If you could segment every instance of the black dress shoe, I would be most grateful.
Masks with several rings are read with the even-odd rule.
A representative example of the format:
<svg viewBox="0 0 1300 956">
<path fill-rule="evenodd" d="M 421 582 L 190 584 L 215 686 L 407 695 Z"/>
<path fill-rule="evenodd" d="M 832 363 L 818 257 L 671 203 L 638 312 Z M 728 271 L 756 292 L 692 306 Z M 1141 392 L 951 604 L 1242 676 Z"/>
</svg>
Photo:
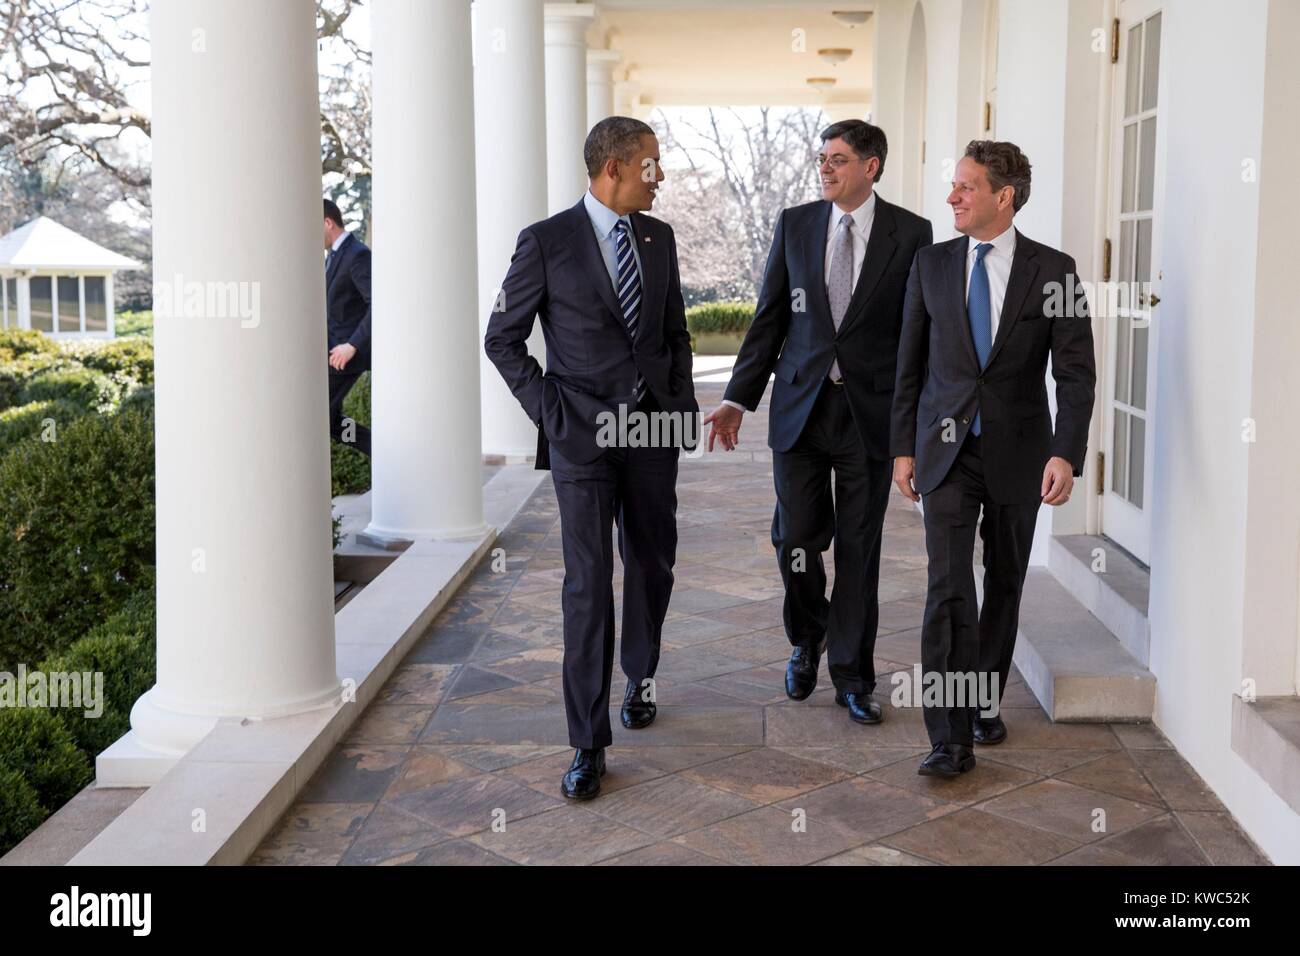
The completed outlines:
<svg viewBox="0 0 1300 956">
<path fill-rule="evenodd" d="M 922 762 L 917 771 L 919 775 L 947 777 L 955 777 L 974 768 L 977 763 L 971 747 L 965 745 L 940 743 L 935 745 L 931 753 Z"/>
<path fill-rule="evenodd" d="M 657 714 L 657 708 L 654 700 L 646 700 L 643 688 L 636 682 L 629 679 L 626 687 L 624 699 L 620 714 L 621 721 L 624 727 L 631 729 L 637 729 L 645 727 L 654 721 Z"/>
<path fill-rule="evenodd" d="M 982 745 L 994 745 L 1002 743 L 1007 738 L 1007 729 L 1000 715 L 992 718 L 984 718 L 976 717 L 973 723 L 973 738 L 975 743 Z"/>
<path fill-rule="evenodd" d="M 854 721 L 861 724 L 876 724 L 882 722 L 883 714 L 880 705 L 868 695 L 863 693 L 849 692 L 844 693 L 836 692 L 835 701 L 839 706 L 848 708 L 850 718 Z"/>
<path fill-rule="evenodd" d="M 586 749 L 579 748 L 575 752 L 575 756 L 570 768 L 562 779 L 561 792 L 564 797 L 573 800 L 589 800 L 598 795 L 600 788 L 600 777 L 604 775 L 606 770 L 604 748 Z"/>
<path fill-rule="evenodd" d="M 826 644 L 824 640 L 819 644 L 807 643 L 794 645 L 788 664 L 785 679 L 787 697 L 796 700 L 805 700 L 816 687 L 821 654 Z"/>
</svg>

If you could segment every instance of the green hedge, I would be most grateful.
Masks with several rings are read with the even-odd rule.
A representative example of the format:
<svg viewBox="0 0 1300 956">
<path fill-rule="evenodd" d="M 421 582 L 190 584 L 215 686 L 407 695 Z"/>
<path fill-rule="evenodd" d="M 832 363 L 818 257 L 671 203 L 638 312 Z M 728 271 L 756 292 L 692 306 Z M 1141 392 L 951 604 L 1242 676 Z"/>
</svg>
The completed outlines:
<svg viewBox="0 0 1300 956">
<path fill-rule="evenodd" d="M 154 321 L 152 311 L 142 311 L 136 312 L 124 311 L 116 314 L 114 318 L 115 333 L 119 340 L 125 337 L 141 336 L 152 339 Z"/>
<path fill-rule="evenodd" d="M 16 357 L 33 354 L 57 355 L 59 351 L 58 343 L 40 331 L 16 329 L 0 329 L 0 362 L 10 362 Z"/>
<path fill-rule="evenodd" d="M 78 354 L 78 358 L 84 366 L 110 376 L 126 376 L 142 385 L 151 386 L 154 380 L 154 349 L 151 339 L 140 337 L 113 339 L 103 343 L 96 343 Z"/>
<path fill-rule="evenodd" d="M 747 331 L 753 319 L 756 304 L 741 302 L 717 302 L 700 304 L 686 308 L 686 318 L 688 329 L 693 336 L 703 333 L 730 333 Z"/>
<path fill-rule="evenodd" d="M 114 408 L 120 399 L 120 388 L 106 374 L 87 368 L 44 372 L 29 379 L 23 387 L 20 397 L 22 404 L 47 401 L 67 401 L 88 411 L 106 411 Z"/>
<path fill-rule="evenodd" d="M 331 472 L 332 496 L 362 493 L 371 487 L 370 461 L 364 454 L 339 442 L 331 441 Z M 368 371 L 358 379 L 344 402 L 344 415 L 367 427 L 371 424 L 371 376 Z"/>
<path fill-rule="evenodd" d="M 92 758 L 128 731 L 131 706 L 156 682 L 156 635 L 155 598 L 153 590 L 142 590 L 131 597 L 118 612 L 75 642 L 65 651 L 41 663 L 41 669 L 47 673 L 103 673 L 103 713 L 97 717 L 86 717 L 83 710 L 61 709 L 57 711 L 78 746 Z"/>
<path fill-rule="evenodd" d="M 37 795 L 22 773 L 0 764 L 0 857 L 7 852 L 40 824 L 47 815 L 42 809 Z"/>
<path fill-rule="evenodd" d="M 153 588 L 155 541 L 153 415 L 133 409 L 113 416 L 88 415 L 61 428 L 57 442 L 21 442 L 0 458 L 0 670 L 13 671 L 17 662 L 31 663 L 61 650 L 119 608 L 136 590 Z"/>
<path fill-rule="evenodd" d="M 20 441 L 44 435 L 49 440 L 56 440 L 61 428 L 86 413 L 84 408 L 72 402 L 60 400 L 50 400 L 26 404 L 0 411 L 0 455 Z M 55 427 L 47 430 L 47 424 L 52 421 Z"/>
<path fill-rule="evenodd" d="M 85 786 L 93 777 L 91 761 L 77 746 L 71 734 L 54 709 L 41 707 L 24 706 L 0 709 L 0 766 L 22 773 L 35 793 L 44 812 L 53 812 Z"/>
</svg>

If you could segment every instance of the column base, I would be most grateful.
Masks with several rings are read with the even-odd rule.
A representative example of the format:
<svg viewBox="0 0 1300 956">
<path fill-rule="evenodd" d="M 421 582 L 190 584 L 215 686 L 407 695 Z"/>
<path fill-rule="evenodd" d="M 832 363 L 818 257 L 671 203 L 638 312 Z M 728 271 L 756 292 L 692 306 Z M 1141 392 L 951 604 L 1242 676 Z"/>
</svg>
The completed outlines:
<svg viewBox="0 0 1300 956">
<path fill-rule="evenodd" d="M 377 527 L 373 524 L 356 534 L 356 540 L 369 546 L 392 551 L 405 551 L 417 540 L 455 541 L 481 538 L 491 530 L 486 523 L 482 522 L 475 525 L 462 528 L 428 530 L 402 531 Z"/>
</svg>

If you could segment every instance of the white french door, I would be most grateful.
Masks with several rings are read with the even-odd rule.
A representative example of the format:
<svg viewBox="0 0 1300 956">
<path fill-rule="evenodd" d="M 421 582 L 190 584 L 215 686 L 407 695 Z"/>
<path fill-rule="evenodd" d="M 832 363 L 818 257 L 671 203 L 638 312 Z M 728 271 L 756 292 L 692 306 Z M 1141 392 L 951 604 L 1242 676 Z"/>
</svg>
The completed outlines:
<svg viewBox="0 0 1300 956">
<path fill-rule="evenodd" d="M 1163 0 L 1120 0 L 1118 57 L 1112 103 L 1111 191 L 1108 235 L 1112 244 L 1111 282 L 1119 282 L 1118 295 L 1112 295 L 1105 323 L 1105 375 L 1100 387 L 1104 411 L 1102 528 L 1104 533 L 1145 563 L 1150 563 L 1151 465 L 1154 440 L 1154 383 L 1160 275 L 1157 250 L 1163 193 L 1163 132 L 1159 123 L 1160 63 Z"/>
</svg>

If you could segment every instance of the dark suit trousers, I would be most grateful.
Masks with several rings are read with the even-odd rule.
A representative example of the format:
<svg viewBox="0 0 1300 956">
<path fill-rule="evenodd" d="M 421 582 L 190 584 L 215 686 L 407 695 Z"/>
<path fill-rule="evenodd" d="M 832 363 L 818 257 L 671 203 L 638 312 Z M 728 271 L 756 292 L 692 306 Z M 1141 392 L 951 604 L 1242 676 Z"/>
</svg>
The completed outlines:
<svg viewBox="0 0 1300 956">
<path fill-rule="evenodd" d="M 891 462 L 868 457 L 856 426 L 844 387 L 824 383 L 801 435 L 789 451 L 772 453 L 777 503 L 771 532 L 785 589 L 783 616 L 788 639 L 794 644 L 826 641 L 828 668 L 835 688 L 840 692 L 871 693 L 876 685 L 873 656 L 879 617 L 878 591 L 881 539 L 891 480 Z M 835 582 L 828 602 L 823 554 L 834 540 Z"/>
<path fill-rule="evenodd" d="M 945 480 L 923 499 L 928 564 L 928 590 L 922 628 L 922 674 L 983 674 L 988 681 L 996 674 L 999 702 L 1005 689 L 1013 658 L 1022 588 L 1026 577 L 1039 503 L 996 504 L 986 493 L 980 438 L 969 434 Z M 924 716 L 931 743 L 973 744 L 973 721 L 979 706 L 925 707 Z M 977 520 L 983 545 L 984 604 L 977 610 L 973 563 Z M 944 699 L 945 706 L 958 701 Z"/>
<path fill-rule="evenodd" d="M 615 643 L 612 534 L 616 524 L 618 549 L 624 568 L 621 652 L 621 666 L 626 677 L 638 683 L 654 676 L 659 658 L 662 627 L 671 596 L 677 539 L 676 512 L 677 448 L 609 448 L 591 464 L 575 464 L 551 447 L 550 465 L 559 508 L 565 572 L 562 594 L 564 647 L 563 686 L 570 745 L 579 748 L 604 748 L 612 743 L 609 703 Z"/>
<path fill-rule="evenodd" d="M 340 372 L 331 367 L 329 371 L 329 393 L 330 433 L 333 439 L 348 444 L 344 440 L 343 406 L 346 396 L 364 371 L 353 372 L 346 370 Z M 358 423 L 352 423 L 353 432 L 351 446 L 367 456 L 371 455 L 371 436 L 369 428 Z"/>
</svg>

